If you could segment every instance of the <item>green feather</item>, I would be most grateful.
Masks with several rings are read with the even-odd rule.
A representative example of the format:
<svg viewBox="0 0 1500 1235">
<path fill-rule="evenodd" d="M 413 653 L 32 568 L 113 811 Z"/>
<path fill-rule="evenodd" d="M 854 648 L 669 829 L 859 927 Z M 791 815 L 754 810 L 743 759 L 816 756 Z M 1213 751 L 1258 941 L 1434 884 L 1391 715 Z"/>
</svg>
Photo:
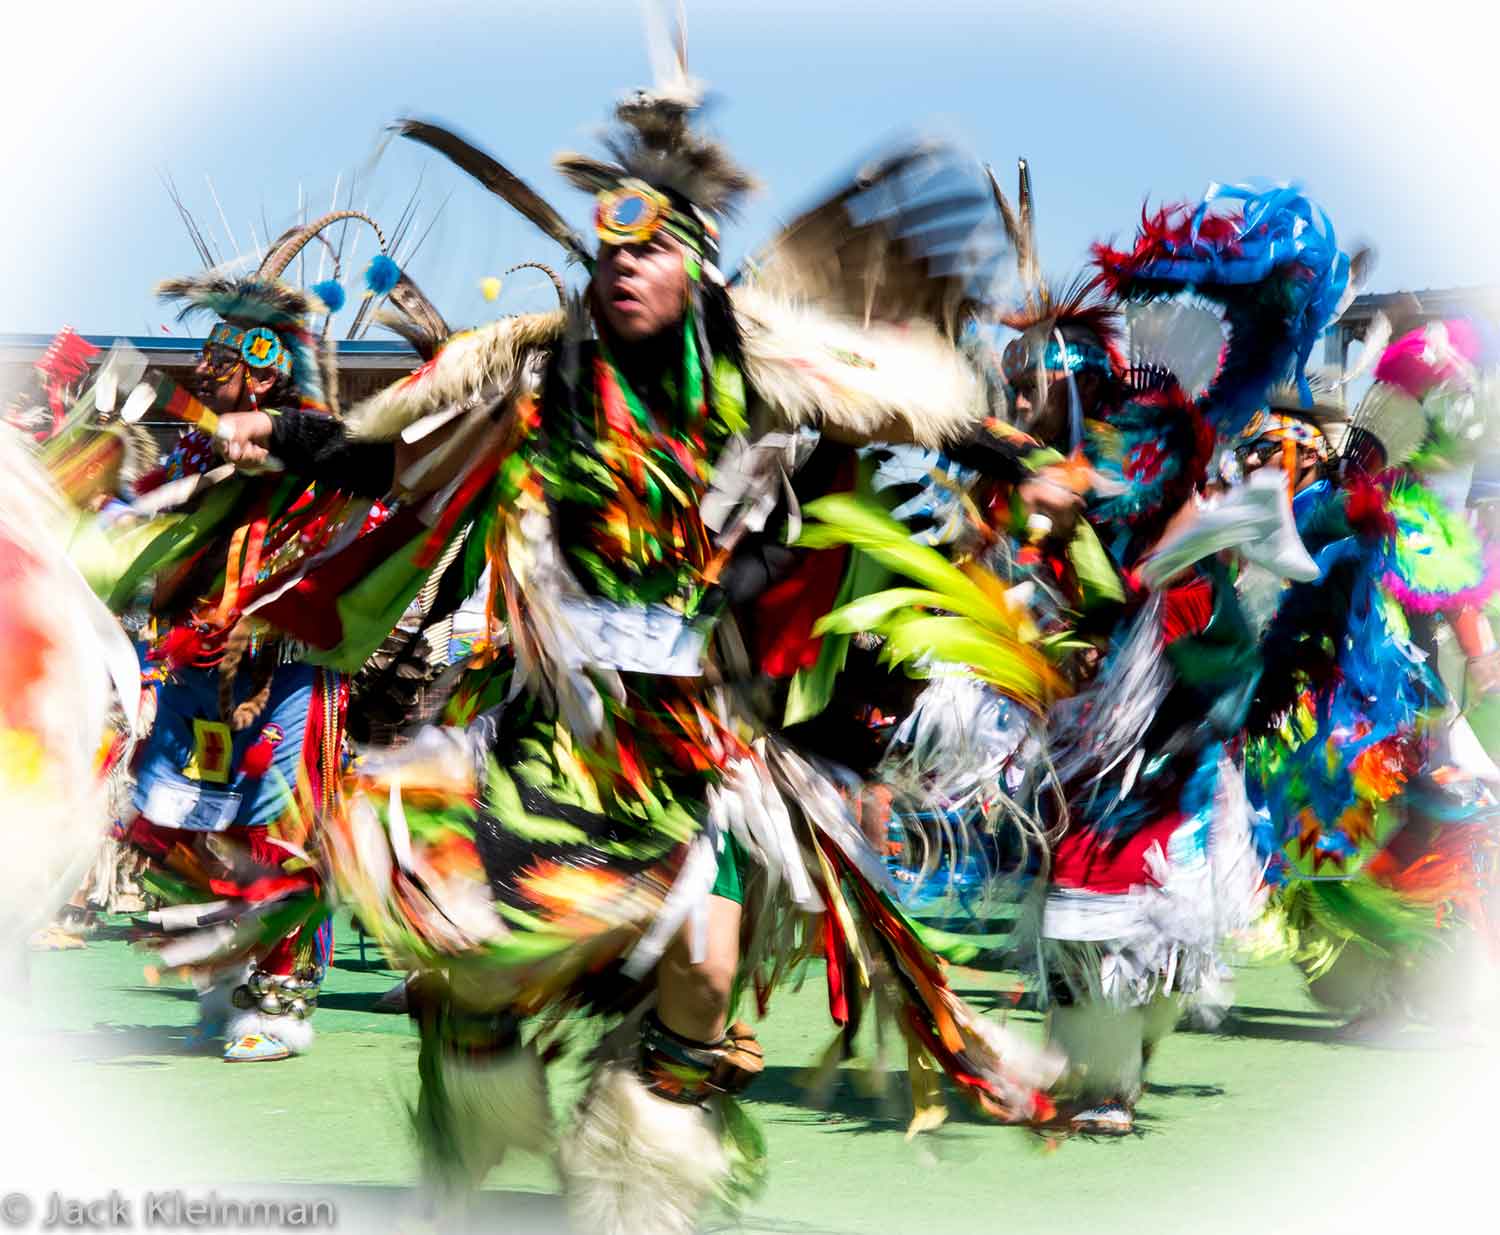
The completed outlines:
<svg viewBox="0 0 1500 1235">
<path fill-rule="evenodd" d="M 964 664 L 1002 692 L 1032 708 L 1040 707 L 1054 685 L 1046 659 L 1046 645 L 1023 640 L 1014 610 L 933 548 L 913 543 L 906 528 L 877 506 L 845 493 L 812 501 L 803 509 L 807 520 L 799 543 L 814 548 L 849 545 L 888 569 L 925 585 L 919 588 L 898 587 L 856 598 L 825 615 L 814 628 L 820 633 L 849 634 L 866 630 L 885 637 L 884 658 L 894 664 L 933 660 Z"/>
</svg>

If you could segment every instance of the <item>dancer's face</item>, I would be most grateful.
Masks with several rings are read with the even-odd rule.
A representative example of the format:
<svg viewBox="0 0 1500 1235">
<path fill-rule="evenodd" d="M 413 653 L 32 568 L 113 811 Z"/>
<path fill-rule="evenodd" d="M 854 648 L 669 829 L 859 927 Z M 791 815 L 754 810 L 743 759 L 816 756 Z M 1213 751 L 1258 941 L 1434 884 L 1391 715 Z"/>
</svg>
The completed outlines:
<svg viewBox="0 0 1500 1235">
<path fill-rule="evenodd" d="M 597 303 L 611 332 L 625 342 L 636 342 L 653 337 L 683 320 L 688 294 L 688 280 L 681 246 L 669 236 L 660 232 L 643 244 L 603 247 L 595 268 L 594 289 Z"/>
<path fill-rule="evenodd" d="M 1282 466 L 1284 458 L 1281 442 L 1258 443 L 1240 454 L 1240 462 L 1246 478 L 1263 467 L 1270 466 Z M 1312 448 L 1299 444 L 1296 448 L 1293 492 L 1300 492 L 1318 480 L 1320 468 L 1318 455 Z"/>
<path fill-rule="evenodd" d="M 1017 424 L 1027 434 L 1044 445 L 1057 446 L 1065 442 L 1069 432 L 1069 398 L 1067 376 L 1063 371 L 1047 372 L 1045 395 L 1041 396 L 1037 377 L 1029 373 L 1021 375 L 1011 383 Z M 1085 372 L 1075 375 L 1082 411 L 1086 418 L 1094 416 L 1099 398 L 1099 381 L 1093 373 Z"/>
<path fill-rule="evenodd" d="M 268 370 L 264 375 L 255 373 L 233 351 L 211 344 L 206 346 L 194 371 L 192 386 L 195 397 L 212 411 L 221 415 L 251 409 L 253 399 L 260 401 L 276 383 L 275 371 Z"/>
<path fill-rule="evenodd" d="M 1065 373 L 1047 373 L 1044 393 L 1039 378 L 1030 374 L 1024 375 L 1013 383 L 1016 421 L 1023 431 L 1045 446 L 1054 444 L 1066 435 L 1068 426 L 1068 394 Z"/>
</svg>

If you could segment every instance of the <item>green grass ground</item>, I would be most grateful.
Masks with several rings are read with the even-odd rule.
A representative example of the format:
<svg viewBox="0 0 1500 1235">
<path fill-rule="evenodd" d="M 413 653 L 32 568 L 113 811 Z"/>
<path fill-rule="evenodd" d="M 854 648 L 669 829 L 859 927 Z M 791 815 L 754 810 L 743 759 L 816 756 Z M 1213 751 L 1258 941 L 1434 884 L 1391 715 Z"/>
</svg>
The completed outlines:
<svg viewBox="0 0 1500 1235">
<path fill-rule="evenodd" d="M 770 1173 L 765 1193 L 741 1214 L 737 1230 L 801 1232 L 1059 1230 L 1285 1230 L 1343 1188 L 1368 1197 L 1381 1184 L 1382 1163 L 1411 1160 L 1394 1149 L 1402 1128 L 1458 1093 L 1487 1057 L 1482 1048 L 1443 1046 L 1430 1031 L 1408 1030 L 1395 1048 L 1342 1042 L 1334 1022 L 1310 1004 L 1290 967 L 1240 971 L 1234 1011 L 1217 1032 L 1178 1032 L 1158 1053 L 1136 1136 L 1120 1141 L 1072 1139 L 1056 1144 L 1024 1129 L 990 1126 L 957 1108 L 946 1127 L 907 1143 L 904 1075 L 896 1073 L 887 1101 L 870 1095 L 847 1066 L 827 1110 L 808 1105 L 798 1077 L 831 1040 L 820 974 L 780 997 L 760 1030 L 769 1063 L 748 1104 L 770 1140 Z M 404 1112 L 415 1091 L 416 1042 L 405 1018 L 371 1013 L 371 1004 L 395 979 L 372 950 L 361 962 L 354 933 L 344 924 L 317 1018 L 319 1037 L 311 1054 L 282 1063 L 233 1067 L 185 1043 L 196 1013 L 190 990 L 170 980 L 153 987 L 142 975 L 148 958 L 123 943 L 117 926 L 82 951 L 32 955 L 22 1037 L 9 1054 L 52 1117 L 44 1158 L 63 1175 L 86 1158 L 104 1184 L 263 1186 L 341 1197 L 342 1229 L 399 1229 L 412 1211 L 416 1161 Z M 485 1230 L 552 1229 L 561 1219 L 548 1164 L 518 1156 L 493 1175 L 479 1209 Z M 956 969 L 953 985 L 996 1016 L 1009 1007 L 1014 975 Z M 561 1114 L 577 1096 L 580 1073 L 563 1066 L 554 1097 Z M 1040 1032 L 1035 1014 L 1011 1011 L 1012 1022 Z M 12 1099 L 10 1128 L 25 1127 L 25 1106 Z"/>
</svg>

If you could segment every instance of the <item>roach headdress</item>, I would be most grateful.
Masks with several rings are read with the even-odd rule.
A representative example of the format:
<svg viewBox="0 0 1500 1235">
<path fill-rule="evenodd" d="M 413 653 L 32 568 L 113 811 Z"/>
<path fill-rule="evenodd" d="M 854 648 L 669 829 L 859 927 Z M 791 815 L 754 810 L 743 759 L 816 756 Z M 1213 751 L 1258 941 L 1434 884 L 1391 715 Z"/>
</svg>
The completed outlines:
<svg viewBox="0 0 1500 1235">
<path fill-rule="evenodd" d="M 1002 361 L 1006 379 L 1013 384 L 1024 374 L 1039 372 L 1073 374 L 1090 371 L 1116 379 L 1123 377 L 1125 364 L 1121 349 L 1120 321 L 1116 307 L 1094 292 L 1090 283 L 1080 278 L 1058 293 L 1040 279 L 1029 290 L 1024 306 L 1001 316 L 1001 322 L 1019 333 L 1006 346 Z"/>
<path fill-rule="evenodd" d="M 1001 188 L 993 168 L 986 167 L 990 192 L 1014 255 L 1022 294 L 1021 306 L 998 316 L 1001 323 L 1019 332 L 1003 351 L 1002 366 L 1006 381 L 1013 386 L 1026 375 L 1035 375 L 1039 392 L 1044 390 L 1049 374 L 1075 375 L 1088 370 L 1113 379 L 1123 376 L 1125 365 L 1121 351 L 1119 318 L 1115 307 L 1094 293 L 1089 279 L 1079 277 L 1059 292 L 1041 274 L 1035 237 L 1035 212 L 1029 167 L 1024 159 L 1018 160 L 1017 201 L 1012 205 Z"/>
</svg>

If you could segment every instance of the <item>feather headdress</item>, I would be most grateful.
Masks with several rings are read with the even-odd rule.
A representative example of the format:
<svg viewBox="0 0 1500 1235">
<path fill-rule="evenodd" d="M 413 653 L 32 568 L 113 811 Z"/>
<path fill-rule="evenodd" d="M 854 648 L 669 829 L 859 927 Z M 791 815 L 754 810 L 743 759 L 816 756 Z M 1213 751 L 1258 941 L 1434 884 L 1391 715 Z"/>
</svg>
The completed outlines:
<svg viewBox="0 0 1500 1235">
<path fill-rule="evenodd" d="M 1342 386 L 1337 376 L 1338 370 L 1326 368 L 1307 372 L 1307 383 L 1309 398 L 1305 398 L 1298 383 L 1289 379 L 1278 383 L 1269 390 L 1265 404 L 1269 410 L 1296 416 L 1321 426 L 1347 420 L 1349 416 L 1349 410 L 1343 401 Z"/>
<path fill-rule="evenodd" d="M 553 164 L 575 186 L 591 193 L 605 193 L 627 181 L 639 181 L 668 195 L 674 206 L 699 214 L 731 215 L 744 194 L 756 186 L 753 179 L 716 140 L 694 127 L 693 120 L 704 104 L 704 85 L 688 71 L 685 22 L 679 11 L 674 37 L 668 39 L 660 15 L 648 4 L 648 42 L 655 71 L 654 86 L 628 94 L 615 107 L 616 130 L 603 139 L 613 163 L 569 151 L 558 155 Z M 705 220 L 712 231 L 712 218 Z"/>
<path fill-rule="evenodd" d="M 563 152 L 553 162 L 561 174 L 577 187 L 592 193 L 603 192 L 630 178 L 641 181 L 699 209 L 716 214 L 731 214 L 742 197 L 757 184 L 718 141 L 695 129 L 690 122 L 702 101 L 692 90 L 639 90 L 619 102 L 614 113 L 619 129 L 607 136 L 604 143 L 614 161 L 608 162 L 579 153 Z"/>
<path fill-rule="evenodd" d="M 1115 376 L 1123 375 L 1125 367 L 1118 310 L 1094 291 L 1093 280 L 1082 275 L 1059 289 L 1042 275 L 1037 251 L 1033 190 L 1027 161 L 1019 158 L 1017 200 L 1013 205 L 1001 188 L 993 167 L 985 167 L 991 195 L 1013 253 L 1023 299 L 1018 307 L 997 315 L 1000 323 L 1018 332 L 1021 338 L 1011 341 L 1004 351 L 1002 363 L 1007 380 L 1013 383 L 1024 374 L 1036 373 L 1039 389 L 1044 390 L 1047 372 L 1076 372 L 1089 368 Z"/>
<path fill-rule="evenodd" d="M 1007 345 L 1003 357 L 1004 374 L 1012 383 L 1020 376 L 1040 368 L 1050 372 L 1077 372 L 1088 368 L 1117 377 L 1123 376 L 1126 367 L 1122 344 L 1120 317 L 1117 308 L 1097 292 L 1091 279 L 1078 277 L 1059 292 L 1042 279 L 1031 289 L 1022 307 L 1000 315 L 999 321 L 1020 334 Z"/>
<path fill-rule="evenodd" d="M 1378 443 L 1384 456 L 1381 467 L 1398 467 L 1406 463 L 1420 448 L 1427 434 L 1427 422 L 1421 404 L 1399 386 L 1377 381 L 1370 387 L 1349 419 L 1348 427 L 1339 443 L 1340 452 L 1347 456 L 1358 449 L 1362 440 L 1373 439 Z"/>
<path fill-rule="evenodd" d="M 1125 312 L 1129 365 L 1134 374 L 1171 373 L 1186 396 L 1193 397 L 1205 390 L 1219 370 L 1225 342 L 1223 326 L 1219 315 L 1206 305 L 1182 300 L 1127 304 Z"/>
<path fill-rule="evenodd" d="M 1329 217 L 1293 185 L 1216 185 L 1211 185 L 1200 202 L 1162 208 L 1142 218 L 1134 246 L 1125 252 L 1097 243 L 1092 251 L 1100 282 L 1112 295 L 1133 301 L 1170 297 L 1189 291 L 1222 307 L 1229 337 L 1217 376 L 1203 397 L 1204 411 L 1231 436 L 1261 407 L 1268 387 L 1291 373 L 1310 403 L 1305 368 L 1315 342 L 1344 305 L 1350 280 L 1351 259 L 1339 249 Z"/>
<path fill-rule="evenodd" d="M 704 102 L 703 85 L 687 72 L 685 34 L 679 17 L 677 36 L 669 50 L 654 42 L 651 55 L 657 69 L 655 85 L 629 94 L 615 106 L 616 130 L 604 137 L 608 160 L 570 151 L 559 154 L 553 164 L 571 184 L 600 198 L 595 227 L 606 244 L 642 239 L 658 223 L 710 262 L 717 257 L 717 215 L 730 215 L 755 182 L 718 141 L 694 128 L 692 121 Z M 408 118 L 396 122 L 393 131 L 438 151 L 558 242 L 572 259 L 588 264 L 593 260 L 588 240 L 572 228 L 542 195 L 492 156 L 451 129 L 431 121 Z M 616 219 L 610 213 L 623 199 L 629 204 Z M 644 214 L 646 227 L 636 226 Z"/>
<path fill-rule="evenodd" d="M 998 321 L 1021 334 L 1006 347 L 1003 362 L 1006 378 L 1013 382 L 1024 373 L 1036 370 L 1045 386 L 1045 372 L 1075 372 L 1089 367 L 1119 375 L 1124 369 L 1119 320 L 1115 307 L 1094 293 L 1091 280 L 1079 276 L 1060 289 L 1042 275 L 1037 249 L 1034 200 L 1029 167 L 1025 159 L 1019 159 L 1017 197 L 1014 204 L 1007 198 L 991 165 L 985 167 L 990 195 L 1014 258 L 1021 294 L 1019 306 L 995 315 Z"/>
<path fill-rule="evenodd" d="M 1017 271 L 1029 303 L 1033 292 L 1041 290 L 1042 280 L 1036 248 L 1033 199 L 1029 168 L 1025 159 L 1018 159 L 1018 188 L 1016 205 L 1012 205 L 1001 188 L 993 168 L 987 165 L 986 170 L 993 199 L 1002 220 L 1006 236 L 1015 253 Z"/>
<path fill-rule="evenodd" d="M 238 349 L 252 368 L 276 367 L 288 375 L 304 406 L 327 408 L 333 403 L 336 373 L 319 337 L 309 329 L 308 320 L 319 313 L 330 316 L 343 304 L 343 292 L 337 278 L 304 290 L 281 278 L 296 255 L 329 226 L 350 219 L 366 222 L 375 232 L 381 250 L 367 270 L 366 281 L 371 293 L 387 294 L 402 276 L 386 254 L 386 238 L 375 220 L 360 211 L 341 210 L 287 230 L 270 247 L 256 270 L 247 276 L 222 267 L 161 282 L 156 291 L 162 299 L 181 302 L 179 321 L 205 311 L 222 319 L 209 338 L 212 343 Z"/>
<path fill-rule="evenodd" d="M 1237 450 L 1252 449 L 1270 444 L 1291 442 L 1311 449 L 1324 461 L 1330 460 L 1335 452 L 1331 431 L 1334 426 L 1349 421 L 1349 412 L 1342 400 L 1342 387 L 1326 370 L 1307 374 L 1311 403 L 1304 405 L 1302 390 L 1295 381 L 1284 381 L 1271 388 L 1267 396 L 1265 408 L 1252 416 L 1234 443 Z"/>
</svg>

